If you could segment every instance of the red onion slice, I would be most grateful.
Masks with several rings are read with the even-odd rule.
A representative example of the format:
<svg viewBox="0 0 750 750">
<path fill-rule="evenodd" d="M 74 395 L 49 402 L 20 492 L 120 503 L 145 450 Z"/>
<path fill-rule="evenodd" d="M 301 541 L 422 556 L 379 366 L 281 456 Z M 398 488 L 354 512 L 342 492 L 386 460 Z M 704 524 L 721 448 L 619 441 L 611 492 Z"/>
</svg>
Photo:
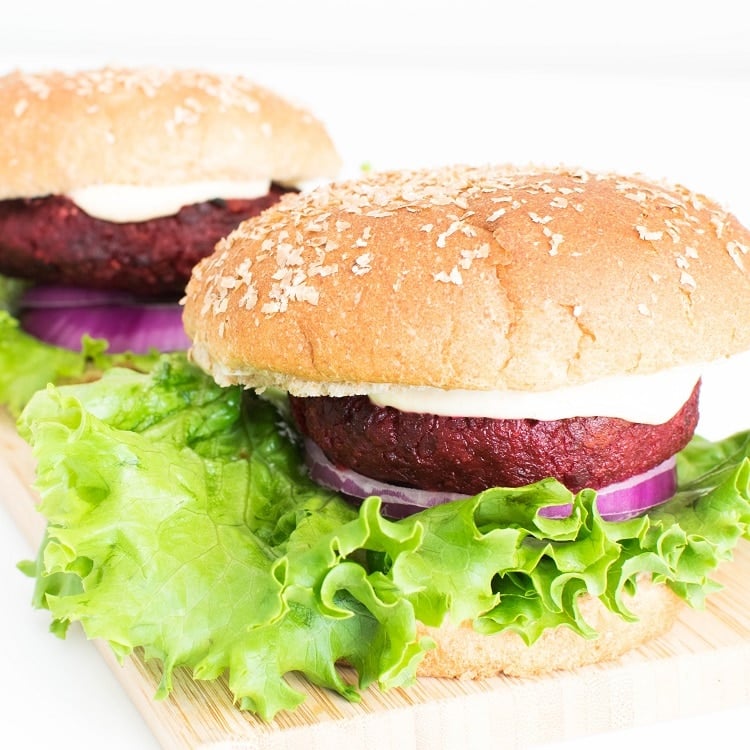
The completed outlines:
<svg viewBox="0 0 750 750">
<path fill-rule="evenodd" d="M 305 439 L 305 457 L 311 478 L 318 484 L 342 493 L 356 501 L 372 495 L 379 496 L 383 502 L 383 514 L 392 518 L 402 518 L 432 506 L 467 497 L 461 494 L 408 488 L 379 481 L 333 464 L 312 440 Z M 622 521 L 636 516 L 667 501 L 674 495 L 676 488 L 675 458 L 672 457 L 655 468 L 624 481 L 610 485 L 597 491 L 597 509 L 606 521 Z M 571 504 L 542 509 L 542 515 L 552 518 L 563 518 L 571 512 Z"/>
<path fill-rule="evenodd" d="M 676 466 L 676 457 L 672 457 L 650 470 L 597 490 L 597 510 L 606 521 L 623 521 L 637 516 L 663 503 L 674 495 L 677 489 Z M 567 516 L 572 510 L 572 505 L 561 505 L 542 510 L 542 515 L 552 518 L 561 518 Z"/>
<path fill-rule="evenodd" d="M 25 294 L 19 305 L 19 322 L 25 331 L 41 340 L 54 345 L 79 351 L 83 335 L 107 340 L 109 353 L 131 352 L 142 355 L 153 349 L 164 352 L 188 349 L 190 342 L 182 325 L 182 308 L 176 303 L 155 303 L 137 300 L 125 294 L 59 287 L 34 287 Z"/>
<path fill-rule="evenodd" d="M 401 518 L 428 507 L 466 497 L 466 495 L 409 488 L 382 482 L 333 464 L 314 441 L 306 439 L 304 444 L 306 461 L 311 478 L 318 484 L 342 493 L 355 500 L 361 500 L 372 495 L 379 496 L 383 502 L 382 506 L 384 514 L 394 518 Z"/>
</svg>

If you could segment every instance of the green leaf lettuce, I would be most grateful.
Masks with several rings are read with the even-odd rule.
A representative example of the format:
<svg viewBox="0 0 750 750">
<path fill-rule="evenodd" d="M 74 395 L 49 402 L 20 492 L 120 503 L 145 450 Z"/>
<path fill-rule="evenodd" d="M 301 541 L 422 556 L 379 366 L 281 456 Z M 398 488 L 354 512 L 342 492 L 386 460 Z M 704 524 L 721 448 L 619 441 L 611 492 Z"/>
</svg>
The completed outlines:
<svg viewBox="0 0 750 750">
<path fill-rule="evenodd" d="M 284 679 L 292 670 L 355 701 L 361 688 L 374 683 L 384 689 L 412 682 L 419 659 L 432 642 L 417 636 L 417 621 L 430 625 L 470 620 L 481 633 L 512 629 L 531 644 L 546 627 L 569 626 L 586 638 L 595 636 L 577 608 L 580 595 L 586 591 L 626 618 L 632 618 L 623 598 L 643 571 L 664 582 L 694 606 L 702 606 L 716 566 L 727 559 L 750 522 L 750 435 L 715 444 L 697 439 L 680 455 L 681 488 L 674 499 L 650 515 L 615 524 L 602 521 L 595 509 L 595 492 L 586 489 L 574 496 L 553 479 L 514 490 L 494 489 L 393 522 L 381 516 L 379 498 L 368 498 L 357 511 L 335 494 L 311 483 L 303 468 L 298 446 L 275 406 L 237 388 L 220 388 L 179 355 L 164 356 L 149 375 L 116 367 L 92 384 L 48 388 L 35 394 L 19 419 L 19 429 L 32 446 L 38 463 L 38 487 L 49 528 L 35 564 L 24 567 L 36 577 L 35 604 L 51 610 L 54 631 L 63 636 L 69 622 L 80 621 L 88 637 L 106 639 L 121 658 L 138 648 L 164 665 L 159 697 L 170 692 L 174 667 L 186 666 L 196 679 L 213 679 L 225 674 L 240 706 L 267 718 L 296 706 L 304 697 Z M 545 506 L 569 503 L 574 507 L 569 517 L 551 520 L 538 512 Z M 335 667 L 343 659 L 355 668 L 359 684 L 349 685 Z"/>
<path fill-rule="evenodd" d="M 47 384 L 62 384 L 95 378 L 103 371 L 115 366 L 128 366 L 143 370 L 150 369 L 159 355 L 107 354 L 107 342 L 84 337 L 80 351 L 73 351 L 45 343 L 26 333 L 20 328 L 17 320 L 0 303 L 0 404 L 6 407 L 16 417 L 36 391 L 45 388 Z M 0 288 L 0 302 L 2 299 L 2 288 Z"/>
</svg>

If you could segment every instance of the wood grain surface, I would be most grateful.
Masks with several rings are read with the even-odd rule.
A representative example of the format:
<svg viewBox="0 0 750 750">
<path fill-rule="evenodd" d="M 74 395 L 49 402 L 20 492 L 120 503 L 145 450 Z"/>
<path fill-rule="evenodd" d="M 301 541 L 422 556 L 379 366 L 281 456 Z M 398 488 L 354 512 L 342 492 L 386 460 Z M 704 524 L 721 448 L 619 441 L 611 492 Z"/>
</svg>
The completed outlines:
<svg viewBox="0 0 750 750">
<path fill-rule="evenodd" d="M 267 724 L 235 707 L 225 680 L 202 682 L 192 680 L 185 671 L 176 673 L 174 693 L 162 702 L 152 699 L 161 674 L 158 663 L 146 663 L 137 653 L 120 665 L 104 642 L 97 646 L 164 749 L 211 748 L 281 750 L 303 747 L 312 750 L 342 746 L 357 748 L 429 748 L 435 750 L 460 747 L 485 750 L 489 745 L 516 748 L 694 715 L 750 703 L 750 543 L 742 543 L 732 564 L 723 566 L 716 577 L 725 587 L 710 599 L 706 611 L 685 610 L 671 633 L 613 662 L 534 679 L 499 677 L 477 681 L 422 679 L 412 686 L 383 693 L 374 688 L 364 692 L 360 703 L 350 703 L 331 692 L 313 687 L 294 674 L 289 681 L 309 697 L 294 713 L 283 713 Z M 39 544 L 44 520 L 34 508 L 33 459 L 6 416 L 0 415 L 0 497 L 33 549 Z"/>
</svg>

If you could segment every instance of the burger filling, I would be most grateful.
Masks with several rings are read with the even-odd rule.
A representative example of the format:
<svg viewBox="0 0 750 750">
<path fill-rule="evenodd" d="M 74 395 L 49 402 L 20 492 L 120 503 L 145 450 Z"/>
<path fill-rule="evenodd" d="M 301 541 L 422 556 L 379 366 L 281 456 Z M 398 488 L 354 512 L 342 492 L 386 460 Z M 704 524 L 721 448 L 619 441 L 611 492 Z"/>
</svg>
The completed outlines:
<svg viewBox="0 0 750 750">
<path fill-rule="evenodd" d="M 404 412 L 375 405 L 367 396 L 291 398 L 292 413 L 301 432 L 317 444 L 330 461 L 381 481 L 422 489 L 473 495 L 492 486 L 518 487 L 553 475 L 574 493 L 584 488 L 599 489 L 651 469 L 681 450 L 691 439 L 698 421 L 698 386 L 674 417 L 659 425 L 641 424 L 610 417 L 577 417 L 550 421 L 443 416 Z"/>
<path fill-rule="evenodd" d="M 235 228 L 242 220 L 258 214 L 278 201 L 281 195 L 289 190 L 273 184 L 263 196 L 249 199 L 211 200 L 182 207 L 176 213 L 142 221 L 114 222 L 89 215 L 67 196 L 51 196 L 0 201 L 0 274 L 29 280 L 39 283 L 122 291 L 144 298 L 177 297 L 182 294 L 193 267 L 199 260 L 212 252 L 217 241 Z"/>
<path fill-rule="evenodd" d="M 366 396 L 321 397 L 289 397 L 293 418 L 307 440 L 309 462 L 318 475 L 313 477 L 360 500 L 376 488 L 366 482 L 347 481 L 344 488 L 336 468 L 387 485 L 417 490 L 414 511 L 437 500 L 475 494 L 493 486 L 520 487 L 553 476 L 574 493 L 586 488 L 613 490 L 635 477 L 648 480 L 649 504 L 667 500 L 675 490 L 671 458 L 689 442 L 697 426 L 699 387 L 696 383 L 689 398 L 669 420 L 659 424 L 637 423 L 614 417 L 575 417 L 551 420 L 445 416 L 401 411 L 390 406 L 379 406 Z M 409 505 L 409 493 L 400 494 L 404 504 Z M 320 472 L 322 463 L 327 464 L 327 472 Z M 660 485 L 657 496 L 652 496 L 656 485 Z"/>
</svg>

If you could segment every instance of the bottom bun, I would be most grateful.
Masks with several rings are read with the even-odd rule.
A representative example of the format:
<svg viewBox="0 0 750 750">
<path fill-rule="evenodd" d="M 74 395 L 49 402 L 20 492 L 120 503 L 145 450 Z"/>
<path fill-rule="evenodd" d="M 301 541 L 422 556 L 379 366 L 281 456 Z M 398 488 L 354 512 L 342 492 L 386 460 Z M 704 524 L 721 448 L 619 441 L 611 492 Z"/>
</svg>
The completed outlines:
<svg viewBox="0 0 750 750">
<path fill-rule="evenodd" d="M 667 632 L 674 624 L 684 604 L 667 586 L 644 579 L 639 581 L 636 595 L 626 600 L 626 605 L 639 620 L 627 621 L 606 608 L 598 599 L 585 595 L 580 599 L 580 610 L 585 620 L 599 635 L 593 639 L 584 638 L 565 626 L 544 631 L 540 638 L 528 647 L 516 632 L 507 631 L 487 636 L 476 632 L 468 622 L 457 625 L 443 625 L 438 628 L 419 625 L 419 634 L 434 639 L 436 647 L 428 651 L 418 667 L 417 676 L 471 679 L 483 679 L 503 673 L 510 676 L 527 677 L 557 670 L 567 670 L 616 658 L 628 651 Z"/>
</svg>

